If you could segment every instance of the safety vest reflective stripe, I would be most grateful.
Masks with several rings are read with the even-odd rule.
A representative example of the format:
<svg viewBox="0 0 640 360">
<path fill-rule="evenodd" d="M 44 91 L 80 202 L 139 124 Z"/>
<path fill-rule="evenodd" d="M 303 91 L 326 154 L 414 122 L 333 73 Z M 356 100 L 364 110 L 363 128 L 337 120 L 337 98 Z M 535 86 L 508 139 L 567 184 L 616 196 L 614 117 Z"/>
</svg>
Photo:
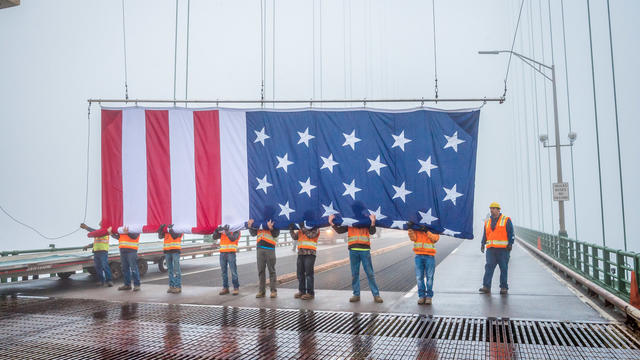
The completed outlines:
<svg viewBox="0 0 640 360">
<path fill-rule="evenodd" d="M 257 243 L 261 241 L 264 241 L 274 246 L 276 245 L 276 242 L 271 234 L 271 230 L 258 230 L 257 239 Z"/>
<path fill-rule="evenodd" d="M 230 239 L 225 233 L 221 234 L 220 243 L 220 252 L 236 252 L 238 247 L 238 243 L 239 237 L 235 242 Z"/>
<path fill-rule="evenodd" d="M 125 234 L 121 234 L 119 238 L 119 248 L 123 248 L 132 249 L 137 251 L 139 246 L 139 237 L 135 239 L 134 239 L 129 236 Z"/>
<path fill-rule="evenodd" d="M 436 251 L 435 242 L 439 239 L 439 235 L 428 232 L 418 231 L 410 231 L 414 234 L 415 240 L 413 246 L 413 250 L 415 254 L 422 255 L 435 255 Z"/>
<path fill-rule="evenodd" d="M 485 222 L 486 244 L 486 248 L 506 248 L 508 245 L 508 235 L 506 229 L 506 225 L 509 218 L 501 214 L 497 221 L 494 229 L 491 229 L 491 219 L 487 219 Z"/>
<path fill-rule="evenodd" d="M 164 239 L 163 250 L 167 251 L 168 250 L 181 250 L 182 235 L 177 238 L 178 239 L 173 239 L 170 233 L 166 233 Z"/>
<path fill-rule="evenodd" d="M 357 244 L 370 245 L 369 228 L 358 228 L 348 227 L 348 245 Z"/>
<path fill-rule="evenodd" d="M 109 237 L 108 235 L 106 236 L 98 237 L 94 238 L 93 249 L 93 251 L 108 251 L 109 249 Z"/>
<path fill-rule="evenodd" d="M 318 237 L 314 238 L 310 238 L 305 235 L 302 231 L 298 231 L 298 248 L 300 249 L 304 249 L 317 250 L 317 245 Z"/>
</svg>

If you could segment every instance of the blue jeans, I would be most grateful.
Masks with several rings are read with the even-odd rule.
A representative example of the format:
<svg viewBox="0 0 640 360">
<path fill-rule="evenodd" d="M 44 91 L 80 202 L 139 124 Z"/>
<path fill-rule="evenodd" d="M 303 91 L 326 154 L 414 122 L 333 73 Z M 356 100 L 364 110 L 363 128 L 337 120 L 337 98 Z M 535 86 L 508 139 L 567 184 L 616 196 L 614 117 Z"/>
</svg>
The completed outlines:
<svg viewBox="0 0 640 360">
<path fill-rule="evenodd" d="M 485 272 L 483 280 L 483 286 L 490 289 L 493 275 L 496 265 L 498 265 L 500 269 L 500 289 L 508 289 L 507 279 L 508 277 L 508 264 L 510 256 L 510 251 L 500 248 L 490 248 L 486 250 L 486 259 Z"/>
<path fill-rule="evenodd" d="M 99 282 L 103 283 L 112 281 L 112 276 L 110 268 L 108 262 L 108 251 L 98 251 L 94 253 L 94 266 Z"/>
<path fill-rule="evenodd" d="M 236 262 L 236 252 L 220 252 L 220 264 L 222 272 L 223 288 L 228 289 L 229 285 L 227 268 L 227 264 L 231 272 L 232 282 L 234 289 L 239 289 L 239 283 Z"/>
<path fill-rule="evenodd" d="M 169 286 L 176 288 L 181 288 L 181 283 L 180 258 L 180 252 L 172 252 L 170 253 L 165 253 L 165 256 L 167 264 L 169 281 Z"/>
<path fill-rule="evenodd" d="M 415 267 L 419 298 L 426 298 L 424 297 L 433 298 L 433 283 L 435 268 L 435 257 L 430 255 L 420 255 L 416 254 L 415 259 Z M 425 285 L 425 276 L 426 278 L 426 288 Z"/>
<path fill-rule="evenodd" d="M 137 251 L 123 251 L 121 248 L 120 252 L 122 271 L 124 281 L 124 285 L 129 286 L 131 285 L 132 277 L 134 286 L 140 286 L 140 280 L 139 271 L 137 263 Z"/>
<path fill-rule="evenodd" d="M 354 296 L 360 296 L 360 262 L 366 274 L 371 291 L 374 296 L 379 296 L 379 290 L 375 280 L 370 251 L 349 250 L 351 268 L 352 278 L 352 287 Z"/>
</svg>

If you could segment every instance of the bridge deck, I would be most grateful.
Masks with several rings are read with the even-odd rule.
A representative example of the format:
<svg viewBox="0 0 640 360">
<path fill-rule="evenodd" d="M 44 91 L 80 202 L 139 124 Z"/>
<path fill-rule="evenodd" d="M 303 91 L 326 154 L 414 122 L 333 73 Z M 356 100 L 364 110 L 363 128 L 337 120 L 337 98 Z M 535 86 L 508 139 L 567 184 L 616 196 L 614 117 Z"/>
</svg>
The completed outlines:
<svg viewBox="0 0 640 360">
<path fill-rule="evenodd" d="M 350 290 L 331 290 L 327 288 L 344 288 L 344 281 L 350 277 L 348 263 L 317 274 L 323 284 L 312 301 L 293 299 L 295 289 L 285 283 L 280 285 L 278 299 L 255 299 L 256 285 L 244 285 L 240 296 L 218 296 L 218 288 L 201 285 L 206 278 L 219 277 L 219 271 L 209 266 L 191 273 L 200 277 L 186 281 L 181 295 L 166 294 L 166 285 L 152 276 L 140 292 L 118 292 L 114 288 L 76 287 L 26 287 L 25 294 L 53 296 L 57 299 L 6 298 L 0 302 L 0 358 L 9 355 L 13 358 L 67 358 L 71 357 L 174 358 L 181 356 L 207 358 L 243 358 L 260 356 L 268 358 L 506 358 L 564 358 L 568 359 L 617 358 L 640 359 L 640 345 L 620 325 L 614 324 L 580 299 L 528 252 L 517 246 L 513 249 L 510 264 L 510 294 L 499 296 L 496 270 L 493 295 L 477 294 L 483 273 L 484 259 L 477 241 L 449 242 L 445 238 L 436 271 L 434 304 L 430 306 L 417 306 L 415 288 L 404 291 L 385 291 L 390 285 L 382 285 L 384 304 L 374 304 L 370 292 L 363 290 L 361 303 L 349 303 Z M 405 273 L 413 267 L 412 255 L 404 237 L 381 239 L 376 249 L 392 248 L 374 257 L 374 267 L 382 278 L 392 271 Z M 318 259 L 325 253 L 331 262 L 344 259 L 347 251 L 339 245 L 334 247 L 323 247 Z M 278 264 L 290 267 L 295 256 L 287 249 L 279 249 Z M 251 264 L 252 253 L 239 254 L 240 264 Z M 192 261 L 210 261 L 216 257 Z M 200 285 L 188 285 L 191 280 Z M 279 274 L 287 273 L 279 268 Z"/>
</svg>

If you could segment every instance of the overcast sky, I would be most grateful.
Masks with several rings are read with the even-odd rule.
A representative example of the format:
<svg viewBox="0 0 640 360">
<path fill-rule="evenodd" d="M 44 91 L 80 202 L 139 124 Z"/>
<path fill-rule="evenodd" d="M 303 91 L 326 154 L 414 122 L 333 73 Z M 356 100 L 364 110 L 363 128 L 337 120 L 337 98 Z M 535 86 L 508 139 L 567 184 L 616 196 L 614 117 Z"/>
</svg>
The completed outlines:
<svg viewBox="0 0 640 360">
<path fill-rule="evenodd" d="M 100 129 L 99 106 L 94 104 L 87 122 L 87 98 L 124 98 L 124 64 L 121 1 L 22 1 L 21 6 L 0 10 L 0 133 L 0 158 L 3 168 L 0 205 L 20 220 L 51 237 L 73 231 L 83 219 L 85 201 L 87 145 L 89 139 L 88 225 L 95 227 L 100 218 Z M 266 2 L 265 98 L 292 99 L 433 98 L 434 57 L 431 1 L 404 0 L 386 1 L 277 0 L 274 16 L 273 0 Z M 551 201 L 550 184 L 556 180 L 554 153 L 540 147 L 538 135 L 546 132 L 554 143 L 551 83 L 517 60 L 512 59 L 506 104 L 488 103 L 481 111 L 477 168 L 474 223 L 477 232 L 490 202 L 498 200 L 515 224 L 549 232 L 558 231 L 557 205 Z M 595 124 L 586 0 L 564 0 L 567 64 L 565 68 L 561 1 L 551 0 L 551 30 L 547 0 L 526 0 L 514 50 L 549 64 L 556 62 L 561 142 L 568 143 L 569 120 L 578 137 L 573 150 L 575 183 L 572 179 L 571 151 L 563 147 L 563 173 L 576 195 L 565 205 L 568 235 L 587 242 L 602 243 L 602 233 Z M 260 0 L 190 1 L 188 97 L 194 99 L 259 99 L 261 68 Z M 435 0 L 438 85 L 440 98 L 500 97 L 508 56 L 478 55 L 477 50 L 510 49 L 520 1 L 516 0 Z M 640 130 L 638 121 L 640 70 L 638 66 L 640 2 L 633 0 L 612 0 L 611 12 L 628 248 L 639 252 L 640 191 L 636 185 L 639 172 L 640 146 L 635 139 Z M 175 0 L 125 0 L 128 85 L 130 98 L 173 99 L 174 67 Z M 594 61 L 606 243 L 613 248 L 623 248 L 621 204 L 606 0 L 591 0 Z M 46 240 L 0 213 L 0 225 L 3 231 L 0 250 L 71 246 L 88 243 L 83 232 L 58 240 Z M 179 0 L 176 96 L 184 99 L 186 87 L 187 0 Z M 477 107 L 478 103 L 440 103 L 429 105 L 446 109 Z M 377 107 L 420 106 L 389 104 Z M 567 103 L 567 68 L 570 108 Z"/>
</svg>

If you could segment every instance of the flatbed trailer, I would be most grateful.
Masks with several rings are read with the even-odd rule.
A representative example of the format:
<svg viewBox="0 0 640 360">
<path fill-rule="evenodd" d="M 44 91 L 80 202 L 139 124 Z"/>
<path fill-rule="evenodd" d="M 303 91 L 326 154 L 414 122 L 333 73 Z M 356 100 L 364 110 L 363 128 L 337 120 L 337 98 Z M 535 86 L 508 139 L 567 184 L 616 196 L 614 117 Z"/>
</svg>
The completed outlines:
<svg viewBox="0 0 640 360">
<path fill-rule="evenodd" d="M 83 251 L 81 247 L 61 249 L 2 252 L 0 258 L 0 281 L 4 283 L 9 279 L 13 281 L 33 279 L 38 279 L 40 275 L 46 274 L 66 279 L 78 271 L 85 271 L 95 275 L 93 256 L 92 250 Z M 161 272 L 166 272 L 167 268 L 164 256 L 162 241 L 140 242 L 138 253 L 138 265 L 141 277 L 147 273 L 149 264 L 155 264 Z M 210 256 L 219 251 L 219 242 L 201 238 L 202 239 L 188 239 L 182 241 L 181 258 L 190 257 L 194 258 L 199 255 Z M 117 245 L 111 245 L 109 250 L 108 261 L 112 274 L 113 279 L 119 279 L 121 275 L 121 263 L 119 250 Z M 239 243 L 239 250 L 253 250 L 255 246 L 255 238 L 244 235 Z M 278 246 L 286 246 L 291 245 L 291 240 L 286 233 L 278 239 Z"/>
</svg>

